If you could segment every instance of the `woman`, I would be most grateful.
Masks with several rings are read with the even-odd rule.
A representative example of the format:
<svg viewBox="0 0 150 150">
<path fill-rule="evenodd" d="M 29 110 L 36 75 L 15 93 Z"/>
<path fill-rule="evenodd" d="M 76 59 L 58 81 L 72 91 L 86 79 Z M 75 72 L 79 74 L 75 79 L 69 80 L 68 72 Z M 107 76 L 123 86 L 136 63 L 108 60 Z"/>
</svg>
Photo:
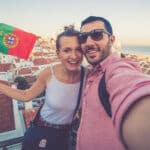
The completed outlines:
<svg viewBox="0 0 150 150">
<path fill-rule="evenodd" d="M 68 148 L 69 126 L 73 119 L 73 115 L 77 102 L 80 83 L 81 69 L 80 65 L 82 61 L 82 54 L 80 45 L 78 40 L 78 36 L 79 32 L 72 29 L 70 29 L 65 31 L 58 35 L 56 42 L 57 53 L 59 60 L 60 58 L 61 63 L 47 68 L 42 72 L 40 74 L 37 80 L 30 88 L 26 90 L 22 90 L 14 89 L 5 85 L 0 84 L 0 92 L 8 96 L 20 101 L 25 102 L 29 101 L 36 97 L 45 90 L 46 90 L 45 98 L 45 102 L 43 106 L 40 111 L 40 118 L 36 123 L 40 126 L 33 129 L 29 137 L 28 138 L 29 133 L 25 135 L 25 139 L 29 139 L 23 142 L 23 150 L 37 150 L 41 149 L 48 150 L 52 149 L 53 150 L 67 150 Z M 41 126 L 46 126 L 46 128 L 42 128 Z M 39 139 L 39 134 L 41 135 Z M 34 143 L 31 141 L 34 140 Z"/>
</svg>

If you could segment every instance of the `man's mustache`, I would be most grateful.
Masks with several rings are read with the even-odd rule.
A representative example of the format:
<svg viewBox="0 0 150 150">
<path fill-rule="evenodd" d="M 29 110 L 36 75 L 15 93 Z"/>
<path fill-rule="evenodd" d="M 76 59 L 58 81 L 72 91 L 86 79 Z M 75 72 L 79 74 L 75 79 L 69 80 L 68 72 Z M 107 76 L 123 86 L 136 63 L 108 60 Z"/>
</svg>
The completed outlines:
<svg viewBox="0 0 150 150">
<path fill-rule="evenodd" d="M 91 51 L 100 51 L 100 48 L 97 48 L 96 46 L 96 48 L 92 46 L 89 46 L 85 48 L 85 52 L 83 53 L 87 53 Z"/>
</svg>

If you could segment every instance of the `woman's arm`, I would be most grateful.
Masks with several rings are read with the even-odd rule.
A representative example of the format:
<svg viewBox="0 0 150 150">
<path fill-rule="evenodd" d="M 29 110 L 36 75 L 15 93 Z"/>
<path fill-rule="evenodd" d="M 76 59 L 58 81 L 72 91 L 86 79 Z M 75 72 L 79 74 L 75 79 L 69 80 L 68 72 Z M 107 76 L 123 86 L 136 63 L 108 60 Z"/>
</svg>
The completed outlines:
<svg viewBox="0 0 150 150">
<path fill-rule="evenodd" d="M 35 82 L 29 89 L 23 90 L 15 89 L 11 87 L 10 87 L 7 85 L 0 83 L 0 92 L 10 97 L 19 101 L 20 101 L 24 102 L 29 101 L 41 94 L 45 89 L 47 83 L 50 79 L 51 73 L 50 75 L 50 70 L 51 69 L 47 68 L 46 69 L 42 71 Z"/>
</svg>

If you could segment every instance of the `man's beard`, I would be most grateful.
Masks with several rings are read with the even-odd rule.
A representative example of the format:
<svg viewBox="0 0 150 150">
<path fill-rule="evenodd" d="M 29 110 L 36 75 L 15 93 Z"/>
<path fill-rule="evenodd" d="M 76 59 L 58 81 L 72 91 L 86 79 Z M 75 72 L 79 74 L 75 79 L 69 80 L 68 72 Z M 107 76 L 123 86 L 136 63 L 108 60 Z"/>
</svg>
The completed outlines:
<svg viewBox="0 0 150 150">
<path fill-rule="evenodd" d="M 111 51 L 111 47 L 109 41 L 108 42 L 104 49 L 96 48 L 93 48 L 94 49 L 95 49 L 95 50 L 100 52 L 100 50 L 102 54 L 101 54 L 100 58 L 94 61 L 93 62 L 88 59 L 86 55 L 85 56 L 89 64 L 92 64 L 90 65 L 94 66 L 98 64 L 103 61 L 106 57 L 110 55 Z M 90 52 L 90 47 L 89 49 L 86 50 L 86 52 L 89 50 Z M 92 49 L 92 46 L 91 48 Z"/>
</svg>

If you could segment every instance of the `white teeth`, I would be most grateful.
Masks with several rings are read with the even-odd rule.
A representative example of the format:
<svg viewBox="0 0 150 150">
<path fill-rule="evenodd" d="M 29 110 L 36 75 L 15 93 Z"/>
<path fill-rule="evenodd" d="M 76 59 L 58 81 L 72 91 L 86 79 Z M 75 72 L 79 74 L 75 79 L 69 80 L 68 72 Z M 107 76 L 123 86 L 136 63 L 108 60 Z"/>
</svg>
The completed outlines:
<svg viewBox="0 0 150 150">
<path fill-rule="evenodd" d="M 70 59 L 69 58 L 68 63 L 73 64 L 77 64 L 81 61 L 79 60 L 75 59 L 77 60 Z"/>
<path fill-rule="evenodd" d="M 91 54 L 97 52 L 95 50 L 93 51 L 88 51 L 87 53 Z"/>
<path fill-rule="evenodd" d="M 69 61 L 69 63 L 74 64 L 79 63 L 76 61 Z"/>
</svg>

